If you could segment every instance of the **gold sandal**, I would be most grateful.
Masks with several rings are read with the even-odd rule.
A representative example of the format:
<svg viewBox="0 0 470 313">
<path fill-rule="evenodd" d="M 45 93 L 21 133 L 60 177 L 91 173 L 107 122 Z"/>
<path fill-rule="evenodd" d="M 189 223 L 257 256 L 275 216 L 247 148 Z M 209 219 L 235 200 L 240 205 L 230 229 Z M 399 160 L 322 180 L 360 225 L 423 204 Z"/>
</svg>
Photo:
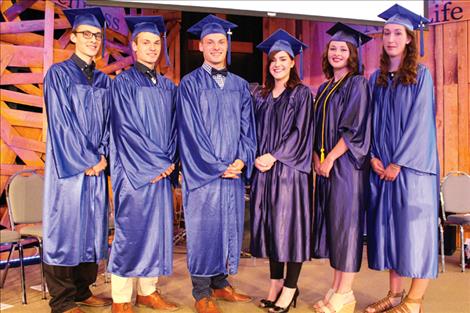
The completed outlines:
<svg viewBox="0 0 470 313">
<path fill-rule="evenodd" d="M 353 292 L 349 290 L 349 292 L 342 294 L 338 293 L 334 293 L 327 304 L 323 306 L 318 309 L 315 309 L 315 312 L 320 313 L 354 313 L 356 302 Z"/>
<path fill-rule="evenodd" d="M 332 296 L 335 292 L 334 289 L 330 288 L 327 292 L 324 298 L 316 302 L 313 306 L 314 309 L 318 309 L 323 306 L 325 306 L 325 300 L 329 301 Z"/>
<path fill-rule="evenodd" d="M 401 291 L 403 292 L 393 293 L 389 291 L 386 297 L 381 299 L 376 302 L 372 304 L 368 305 L 364 313 L 377 313 L 392 309 L 395 306 L 391 303 L 390 299 L 393 298 L 400 298 L 400 302 L 403 301 L 404 296 L 405 294 L 405 290 Z M 367 309 L 373 309 L 374 311 L 372 312 L 368 311 Z"/>
<path fill-rule="evenodd" d="M 412 313 L 411 309 L 406 305 L 407 303 L 418 304 L 420 305 L 419 312 L 419 313 L 423 313 L 422 305 L 422 298 L 420 299 L 412 299 L 407 296 L 406 296 L 401 303 L 397 306 L 396 306 L 391 309 L 384 312 L 385 313 Z"/>
</svg>

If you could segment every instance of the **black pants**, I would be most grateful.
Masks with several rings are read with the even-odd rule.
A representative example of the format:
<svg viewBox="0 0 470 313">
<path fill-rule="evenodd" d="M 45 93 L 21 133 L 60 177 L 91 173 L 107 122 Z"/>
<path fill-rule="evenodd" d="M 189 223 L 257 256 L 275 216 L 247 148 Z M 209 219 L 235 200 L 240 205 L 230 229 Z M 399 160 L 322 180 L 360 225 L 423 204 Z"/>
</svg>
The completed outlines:
<svg viewBox="0 0 470 313">
<path fill-rule="evenodd" d="M 284 268 L 285 262 L 278 262 L 271 259 L 269 260 L 270 266 L 270 279 L 284 279 L 284 286 L 288 288 L 297 288 L 297 284 L 301 269 L 303 263 L 287 262 L 287 272 L 284 278 Z"/>
<path fill-rule="evenodd" d="M 212 289 L 220 289 L 230 285 L 227 280 L 228 275 L 223 274 L 219 274 L 219 275 L 208 277 L 195 276 L 191 276 L 193 287 L 192 294 L 196 301 L 198 301 L 205 297 L 210 297 L 212 293 Z"/>
<path fill-rule="evenodd" d="M 63 266 L 49 265 L 44 263 L 44 268 L 47 285 L 51 299 L 49 304 L 53 313 L 61 313 L 77 306 L 74 302 L 82 301 L 92 296 L 89 286 L 95 282 L 97 277 L 98 267 L 97 263 L 81 263 L 76 266 Z"/>
</svg>

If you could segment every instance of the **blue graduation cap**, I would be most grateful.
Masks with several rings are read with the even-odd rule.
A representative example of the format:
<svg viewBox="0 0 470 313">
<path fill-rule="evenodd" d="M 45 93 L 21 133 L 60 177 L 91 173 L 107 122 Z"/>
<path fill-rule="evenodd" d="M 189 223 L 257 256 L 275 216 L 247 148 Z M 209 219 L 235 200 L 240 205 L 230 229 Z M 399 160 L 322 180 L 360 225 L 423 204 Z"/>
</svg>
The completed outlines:
<svg viewBox="0 0 470 313">
<path fill-rule="evenodd" d="M 386 24 L 396 24 L 401 25 L 412 31 L 416 29 L 420 29 L 420 57 L 424 56 L 424 36 L 423 32 L 426 24 L 430 23 L 430 20 L 422 16 L 418 15 L 411 11 L 397 4 L 396 4 L 391 7 L 377 16 L 386 20 Z"/>
<path fill-rule="evenodd" d="M 131 40 L 134 40 L 139 33 L 144 32 L 149 32 L 159 36 L 163 35 L 163 47 L 165 55 L 166 65 L 168 66 L 170 65 L 170 61 L 167 48 L 167 43 L 166 28 L 164 20 L 162 16 L 128 16 L 124 18 L 129 28 L 132 33 Z"/>
<path fill-rule="evenodd" d="M 353 28 L 340 22 L 338 22 L 326 31 L 331 37 L 330 41 L 342 41 L 350 43 L 359 49 L 359 71 L 363 70 L 362 69 L 362 45 L 366 43 L 373 38 Z"/>
<path fill-rule="evenodd" d="M 205 17 L 201 20 L 189 28 L 187 31 L 197 36 L 202 40 L 206 35 L 217 33 L 223 34 L 227 36 L 228 41 L 227 64 L 231 65 L 231 37 L 232 33 L 231 30 L 239 26 L 216 16 L 211 14 Z"/>
<path fill-rule="evenodd" d="M 278 29 L 256 47 L 269 55 L 272 51 L 284 51 L 290 55 L 293 59 L 296 55 L 300 54 L 300 58 L 299 73 L 301 80 L 303 77 L 303 50 L 308 47 L 308 46 L 284 30 L 282 29 Z"/>
</svg>

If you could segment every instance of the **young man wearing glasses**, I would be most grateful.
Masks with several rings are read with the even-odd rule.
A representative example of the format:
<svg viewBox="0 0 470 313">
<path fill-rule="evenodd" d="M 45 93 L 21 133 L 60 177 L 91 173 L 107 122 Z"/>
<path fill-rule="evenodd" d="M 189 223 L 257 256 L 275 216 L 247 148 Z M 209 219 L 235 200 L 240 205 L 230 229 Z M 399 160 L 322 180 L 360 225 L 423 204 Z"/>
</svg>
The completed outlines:
<svg viewBox="0 0 470 313">
<path fill-rule="evenodd" d="M 63 10 L 73 28 L 71 40 L 75 45 L 75 52 L 70 59 L 52 66 L 47 73 L 44 83 L 44 98 L 48 119 L 43 216 L 44 248 L 43 256 L 46 281 L 51 296 L 50 305 L 53 313 L 77 313 L 84 312 L 76 305 L 99 306 L 111 305 L 110 299 L 104 299 L 92 295 L 89 286 L 96 281 L 98 262 L 106 257 L 107 249 L 107 231 L 108 207 L 107 178 L 103 171 L 107 165 L 109 134 L 109 107 L 107 96 L 111 81 L 105 74 L 95 69 L 94 59 L 100 49 L 103 35 L 104 17 L 99 8 Z"/>
</svg>

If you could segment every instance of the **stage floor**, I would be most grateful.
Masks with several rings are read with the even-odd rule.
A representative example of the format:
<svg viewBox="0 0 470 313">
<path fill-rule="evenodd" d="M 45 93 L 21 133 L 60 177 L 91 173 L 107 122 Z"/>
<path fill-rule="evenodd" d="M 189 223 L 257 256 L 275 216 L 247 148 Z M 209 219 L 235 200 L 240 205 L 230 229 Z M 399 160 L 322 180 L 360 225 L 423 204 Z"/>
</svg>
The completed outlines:
<svg viewBox="0 0 470 313">
<path fill-rule="evenodd" d="M 431 282 L 424 301 L 424 309 L 426 313 L 470 313 L 470 269 L 461 274 L 458 262 L 460 252 L 456 252 L 454 256 L 446 257 L 446 273 L 440 274 L 437 280 Z M 250 294 L 255 298 L 253 302 L 245 304 L 237 304 L 219 301 L 219 306 L 224 313 L 236 313 L 266 312 L 257 307 L 258 300 L 266 296 L 268 281 L 268 264 L 266 260 L 260 259 L 243 258 L 237 275 L 230 278 L 232 284 L 238 290 Z M 28 305 L 22 305 L 19 272 L 18 268 L 10 269 L 8 275 L 5 288 L 1 290 L 1 303 L 13 306 L 1 311 L 7 313 L 16 312 L 20 313 L 27 312 L 41 313 L 50 311 L 47 301 L 41 299 L 41 293 L 30 288 L 40 284 L 39 265 L 34 265 L 26 267 Z M 331 270 L 327 261 L 315 260 L 304 264 L 299 282 L 300 294 L 299 301 L 296 309 L 292 309 L 292 313 L 311 313 L 314 301 L 322 297 L 328 288 L 331 281 Z M 186 266 L 186 255 L 180 251 L 176 251 L 174 258 L 174 272 L 172 276 L 161 278 L 158 287 L 166 297 L 180 304 L 181 308 L 178 312 L 184 313 L 195 312 L 193 307 L 194 303 L 191 293 L 191 285 Z M 358 302 L 355 312 L 362 312 L 366 305 L 385 295 L 388 290 L 388 274 L 384 272 L 377 272 L 368 269 L 365 257 L 362 270 L 357 276 L 354 286 L 355 295 Z M 110 284 L 106 284 L 101 270 L 93 293 L 110 297 Z M 84 312 L 95 313 L 110 312 L 110 307 L 100 308 L 91 308 L 83 307 Z M 134 307 L 134 312 L 153 312 L 152 310 Z"/>
</svg>

